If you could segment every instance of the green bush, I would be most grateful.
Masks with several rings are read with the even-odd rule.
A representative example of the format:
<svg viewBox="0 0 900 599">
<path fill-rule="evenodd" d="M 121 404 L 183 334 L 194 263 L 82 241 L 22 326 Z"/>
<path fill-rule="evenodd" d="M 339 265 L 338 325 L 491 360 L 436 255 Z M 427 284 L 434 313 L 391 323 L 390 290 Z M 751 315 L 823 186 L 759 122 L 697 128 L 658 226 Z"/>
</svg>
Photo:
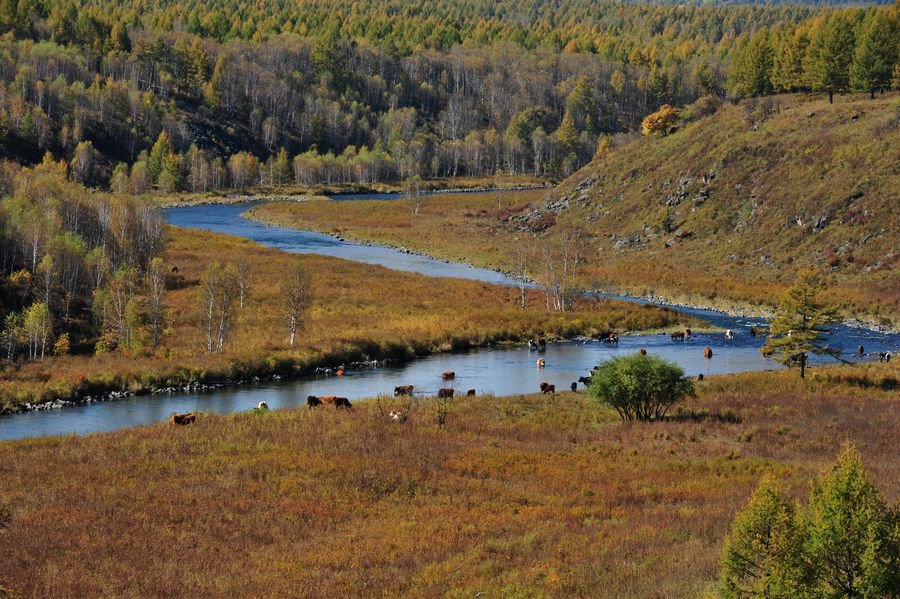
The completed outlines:
<svg viewBox="0 0 900 599">
<path fill-rule="evenodd" d="M 605 404 L 616 410 L 623 420 L 649 421 L 662 419 L 673 405 L 694 392 L 693 383 L 685 377 L 682 369 L 673 363 L 657 357 L 636 355 L 614 358 L 599 364 L 593 374 L 589 389 L 590 394 Z"/>
</svg>

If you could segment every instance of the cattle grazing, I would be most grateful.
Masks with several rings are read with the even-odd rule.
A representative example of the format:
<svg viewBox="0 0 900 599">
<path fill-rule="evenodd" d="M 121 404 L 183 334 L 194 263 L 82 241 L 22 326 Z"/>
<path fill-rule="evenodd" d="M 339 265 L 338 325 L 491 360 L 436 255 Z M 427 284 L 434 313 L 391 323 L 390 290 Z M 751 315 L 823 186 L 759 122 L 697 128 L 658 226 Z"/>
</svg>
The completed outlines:
<svg viewBox="0 0 900 599">
<path fill-rule="evenodd" d="M 543 394 L 555 394 L 555 385 L 545 382 L 541 382 L 540 389 Z"/>
<path fill-rule="evenodd" d="M 858 349 L 858 353 L 860 356 L 864 356 L 865 354 L 864 346 L 863 345 L 859 345 Z"/>
<path fill-rule="evenodd" d="M 541 368 L 545 367 L 546 363 L 544 359 L 543 358 L 539 358 L 536 362 L 536 366 L 539 368 Z"/>
<path fill-rule="evenodd" d="M 581 376 L 583 377 L 579 377 L 578 382 L 584 384 L 582 385 L 588 386 L 591 382 L 591 376 L 587 377 Z"/>
<path fill-rule="evenodd" d="M 336 376 L 343 376 L 345 375 L 345 371 L 343 368 L 339 368 L 335 373 Z"/>
<path fill-rule="evenodd" d="M 176 266 L 174 266 L 171 268 L 171 272 L 174 274 L 178 274 L 179 270 L 180 269 Z"/>
<path fill-rule="evenodd" d="M 307 407 L 310 408 L 321 406 L 323 402 L 319 398 L 311 395 L 306 398 Z"/>
<path fill-rule="evenodd" d="M 672 332 L 670 337 L 672 341 L 683 341 L 685 338 L 685 333 L 681 331 Z"/>
<path fill-rule="evenodd" d="M 890 362 L 892 356 L 892 352 L 888 351 L 884 351 L 886 352 L 879 352 L 878 354 L 880 363 L 881 362 Z"/>
<path fill-rule="evenodd" d="M 257 406 L 257 410 L 265 411 L 269 409 L 267 403 L 263 401 L 260 401 Z"/>
<path fill-rule="evenodd" d="M 401 385 L 403 386 L 398 386 L 394 388 L 394 395 L 396 396 L 409 395 L 413 395 L 414 385 Z"/>
<path fill-rule="evenodd" d="M 196 419 L 196 415 L 192 413 L 176 414 L 178 413 L 172 415 L 172 425 L 189 425 L 194 423 Z"/>
<path fill-rule="evenodd" d="M 342 397 L 336 397 L 333 402 L 336 408 L 343 408 L 348 410 L 352 408 L 351 404 L 348 398 Z"/>
<path fill-rule="evenodd" d="M 452 399 L 454 395 L 454 389 L 450 388 L 442 388 L 438 390 L 437 397 L 441 399 Z"/>
<path fill-rule="evenodd" d="M 647 354 L 647 353 L 646 349 L 642 348 L 640 349 L 639 350 L 639 354 L 642 356 L 646 356 Z"/>
<path fill-rule="evenodd" d="M 732 330 L 728 329 L 725 333 L 725 339 L 730 340 L 732 340 L 734 338 L 734 334 Z"/>
<path fill-rule="evenodd" d="M 403 423 L 407 421 L 408 415 L 403 412 L 398 410 L 394 410 L 389 413 L 389 419 L 393 422 Z"/>
<path fill-rule="evenodd" d="M 330 404 L 334 402 L 337 398 L 336 396 L 332 395 L 330 396 L 322 396 L 318 398 L 322 404 Z"/>
<path fill-rule="evenodd" d="M 572 392 L 576 392 L 577 390 L 577 382 L 572 382 L 570 386 Z"/>
<path fill-rule="evenodd" d="M 704 375 L 701 373 L 699 373 L 697 379 L 699 381 L 703 381 L 704 379 Z"/>
<path fill-rule="evenodd" d="M 471 397 L 477 396 L 476 395 L 476 390 L 474 389 L 470 389 L 466 392 L 466 396 Z"/>
<path fill-rule="evenodd" d="M 613 332 L 611 331 L 607 333 L 601 339 L 602 342 L 607 343 L 619 343 L 619 337 Z"/>
<path fill-rule="evenodd" d="M 455 378 L 455 372 L 453 371 L 446 371 L 441 374 L 442 381 L 443 380 L 451 380 Z"/>
<path fill-rule="evenodd" d="M 712 349 L 708 346 L 704 349 L 704 358 L 708 359 L 712 357 L 713 353 Z"/>
</svg>

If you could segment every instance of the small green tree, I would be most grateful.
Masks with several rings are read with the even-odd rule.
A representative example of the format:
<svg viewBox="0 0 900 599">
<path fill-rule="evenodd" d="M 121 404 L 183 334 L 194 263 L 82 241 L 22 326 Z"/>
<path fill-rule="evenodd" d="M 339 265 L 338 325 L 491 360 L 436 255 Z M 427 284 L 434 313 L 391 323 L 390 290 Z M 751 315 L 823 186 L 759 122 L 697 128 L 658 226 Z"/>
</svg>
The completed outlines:
<svg viewBox="0 0 900 599">
<path fill-rule="evenodd" d="M 888 17 L 880 11 L 871 11 L 861 25 L 850 69 L 850 83 L 854 89 L 871 93 L 873 99 L 876 91 L 888 89 L 890 86 L 897 55 L 896 31 Z"/>
<path fill-rule="evenodd" d="M 831 104 L 835 93 L 842 93 L 849 88 L 849 69 L 852 59 L 855 42 L 854 29 L 849 17 L 840 11 L 830 16 L 812 39 L 809 49 L 807 75 L 813 90 L 827 93 Z"/>
<path fill-rule="evenodd" d="M 843 450 L 831 470 L 814 487 L 811 494 L 806 521 L 808 532 L 805 544 L 805 552 L 812 569 L 812 595 L 816 597 L 841 598 L 859 598 L 897 596 L 897 570 L 900 565 L 900 539 L 896 517 L 886 507 L 878 491 L 868 480 L 859 453 L 847 445 Z"/>
<path fill-rule="evenodd" d="M 747 506 L 736 515 L 730 536 L 726 538 L 721 570 L 720 589 L 725 599 L 762 598 L 794 598 L 802 596 L 800 589 L 806 578 L 802 553 L 803 543 L 802 521 L 797 517 L 793 505 L 785 499 L 771 477 L 766 477 L 752 495 Z"/>
<path fill-rule="evenodd" d="M 592 375 L 589 391 L 592 396 L 615 409 L 623 420 L 653 421 L 663 418 L 672 406 L 694 392 L 693 383 L 685 377 L 682 369 L 673 363 L 654 356 L 634 355 L 618 357 L 599 364 Z"/>
<path fill-rule="evenodd" d="M 819 301 L 818 296 L 822 287 L 813 271 L 802 272 L 796 285 L 790 289 L 778 308 L 775 318 L 770 324 L 768 341 L 761 349 L 763 355 L 774 358 L 786 366 L 799 365 L 801 378 L 805 377 L 808 353 L 837 356 L 841 352 L 827 346 L 827 338 L 830 331 L 826 326 L 837 321 L 838 317 L 836 309 Z"/>
</svg>

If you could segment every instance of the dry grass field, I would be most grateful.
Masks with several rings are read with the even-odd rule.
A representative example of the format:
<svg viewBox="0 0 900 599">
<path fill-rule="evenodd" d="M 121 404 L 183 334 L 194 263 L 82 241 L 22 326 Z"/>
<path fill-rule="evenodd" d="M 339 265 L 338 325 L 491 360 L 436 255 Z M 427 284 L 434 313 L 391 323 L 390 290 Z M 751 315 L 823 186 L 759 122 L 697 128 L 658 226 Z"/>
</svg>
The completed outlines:
<svg viewBox="0 0 900 599">
<path fill-rule="evenodd" d="M 528 310 L 518 309 L 518 290 L 465 280 L 428 277 L 324 256 L 288 254 L 229 236 L 169 228 L 169 240 L 163 255 L 167 270 L 178 265 L 179 272 L 166 296 L 169 320 L 162 344 L 155 352 L 120 351 L 102 355 L 51 356 L 22 365 L 4 365 L 0 371 L 0 409 L 111 390 L 147 391 L 193 381 L 205 382 L 272 374 L 290 377 L 307 372 L 317 366 L 383 358 L 406 359 L 435 352 L 520 340 L 535 336 L 562 337 L 597 334 L 610 330 L 653 329 L 691 323 L 672 311 L 620 302 L 586 302 L 570 313 L 548 312 L 534 291 Z M 238 311 L 235 328 L 222 354 L 207 354 L 201 313 L 199 279 L 211 262 L 235 263 L 246 258 L 253 281 L 245 307 Z M 313 299 L 295 349 L 289 351 L 287 327 L 280 313 L 281 284 L 286 274 L 298 263 L 309 273 Z"/>
<path fill-rule="evenodd" d="M 900 408 L 897 365 L 815 368 L 805 383 L 788 371 L 709 377 L 676 418 L 655 424 L 624 423 L 581 393 L 546 396 L 461 398 L 444 405 L 427 399 L 405 424 L 390 423 L 383 412 L 403 402 L 358 402 L 352 412 L 300 409 L 201 417 L 193 427 L 154 425 L 110 433 L 0 443 L 0 585 L 26 597 L 618 597 L 641 598 L 708 596 L 714 590 L 723 538 L 734 515 L 766 471 L 776 474 L 798 500 L 806 497 L 808 481 L 832 461 L 846 440 L 856 445 L 875 484 L 890 503 L 900 498 Z M 444 410 L 444 426 L 438 426 L 438 410 Z"/>
</svg>

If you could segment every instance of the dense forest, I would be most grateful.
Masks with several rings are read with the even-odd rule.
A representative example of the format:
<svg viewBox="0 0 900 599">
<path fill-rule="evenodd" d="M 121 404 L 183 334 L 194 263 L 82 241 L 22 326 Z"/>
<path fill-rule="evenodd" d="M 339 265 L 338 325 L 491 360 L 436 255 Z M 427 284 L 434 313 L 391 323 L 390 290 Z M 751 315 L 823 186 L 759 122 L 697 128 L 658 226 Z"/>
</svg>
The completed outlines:
<svg viewBox="0 0 900 599">
<path fill-rule="evenodd" d="M 196 190 L 261 184 L 361 181 L 461 175 L 478 176 L 504 172 L 566 175 L 590 160 L 603 136 L 636 130 L 642 118 L 662 104 L 683 105 L 705 95 L 724 95 L 728 63 L 737 44 L 750 35 L 782 23 L 794 24 L 827 9 L 799 5 L 719 6 L 559 3 L 432 3 L 426 8 L 410 3 L 262 3 L 234 5 L 201 1 L 186 7 L 169 3 L 44 3 L 33 0 L 3 0 L 0 7 L 0 150 L 9 159 L 36 164 L 47 150 L 68 162 L 73 180 L 92 185 L 110 185 L 115 191 Z"/>
</svg>

